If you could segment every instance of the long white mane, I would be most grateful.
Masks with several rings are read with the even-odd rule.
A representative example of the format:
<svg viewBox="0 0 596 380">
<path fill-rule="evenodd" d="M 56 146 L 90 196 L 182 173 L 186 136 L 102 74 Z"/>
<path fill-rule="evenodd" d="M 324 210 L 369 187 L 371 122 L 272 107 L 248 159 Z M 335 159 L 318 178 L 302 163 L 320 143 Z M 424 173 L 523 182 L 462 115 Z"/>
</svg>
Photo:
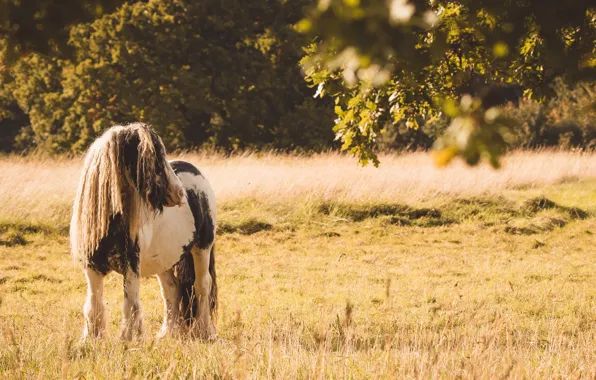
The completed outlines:
<svg viewBox="0 0 596 380">
<path fill-rule="evenodd" d="M 155 166 L 156 160 L 156 148 L 150 127 L 140 122 L 126 126 L 115 126 L 109 129 L 90 146 L 85 158 L 75 199 L 70 227 L 71 245 L 71 252 L 73 259 L 86 265 L 89 258 L 98 247 L 102 238 L 108 234 L 110 222 L 117 214 L 121 214 L 124 221 L 128 224 L 131 239 L 136 239 L 148 213 L 147 201 L 149 189 L 144 184 L 157 180 Z M 124 157 L 125 148 L 130 145 L 132 136 L 138 140 L 136 168 L 126 168 Z M 136 171 L 137 185 L 131 177 L 132 170 Z M 163 148 L 161 141 L 158 137 L 157 143 Z M 157 158 L 165 160 L 165 156 Z"/>
</svg>

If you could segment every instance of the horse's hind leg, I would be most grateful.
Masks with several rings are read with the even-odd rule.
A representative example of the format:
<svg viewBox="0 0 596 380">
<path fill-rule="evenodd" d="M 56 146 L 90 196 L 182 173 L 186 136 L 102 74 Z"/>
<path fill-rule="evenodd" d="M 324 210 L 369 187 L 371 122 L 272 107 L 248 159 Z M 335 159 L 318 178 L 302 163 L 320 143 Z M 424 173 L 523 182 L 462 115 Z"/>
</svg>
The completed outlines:
<svg viewBox="0 0 596 380">
<path fill-rule="evenodd" d="M 211 340 L 216 338 L 216 331 L 211 316 L 210 294 L 213 280 L 209 271 L 210 257 L 213 245 L 212 241 L 207 247 L 203 248 L 197 246 L 193 247 L 191 251 L 193 258 L 195 274 L 195 279 L 194 288 L 198 303 L 198 312 L 194 327 L 197 335 L 202 338 Z"/>
<path fill-rule="evenodd" d="M 123 312 L 122 327 L 121 338 L 124 340 L 132 340 L 133 331 L 139 335 L 142 333 L 142 324 L 141 307 L 139 298 L 140 278 L 138 274 L 131 270 L 127 270 L 124 274 L 124 289 Z"/>
<path fill-rule="evenodd" d="M 105 330 L 105 309 L 103 301 L 103 285 L 104 275 L 89 268 L 84 270 L 87 281 L 88 288 L 86 301 L 83 309 L 85 317 L 85 326 L 83 336 L 83 340 L 90 336 L 93 337 L 101 337 Z"/>
<path fill-rule="evenodd" d="M 178 331 L 179 325 L 179 305 L 181 297 L 177 279 L 174 275 L 173 268 L 163 273 L 157 275 L 159 282 L 164 303 L 164 319 L 162 327 L 158 335 L 159 338 L 163 337 L 170 333 Z"/>
</svg>

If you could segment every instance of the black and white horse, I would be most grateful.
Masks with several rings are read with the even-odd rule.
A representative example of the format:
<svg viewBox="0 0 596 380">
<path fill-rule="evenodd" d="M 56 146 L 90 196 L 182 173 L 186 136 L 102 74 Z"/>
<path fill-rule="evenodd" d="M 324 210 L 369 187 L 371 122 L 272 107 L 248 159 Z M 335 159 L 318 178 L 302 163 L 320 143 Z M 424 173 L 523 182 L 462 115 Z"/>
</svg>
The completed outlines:
<svg viewBox="0 0 596 380">
<path fill-rule="evenodd" d="M 165 317 L 159 337 L 181 329 L 188 329 L 193 335 L 212 340 L 216 333 L 213 319 L 217 305 L 217 291 L 214 255 L 216 208 L 214 193 L 208 182 L 193 164 L 182 161 L 167 162 L 165 148 L 160 138 L 148 125 L 136 123 L 126 126 L 116 126 L 109 129 L 91 145 L 86 156 L 74 204 L 70 229 L 71 239 L 71 252 L 74 259 L 82 264 L 88 286 L 87 300 L 84 306 L 85 323 L 84 338 L 101 336 L 105 332 L 106 322 L 103 295 L 104 277 L 113 270 L 123 276 L 124 299 L 123 306 L 122 339 L 131 340 L 133 333 L 142 333 L 141 307 L 139 300 L 140 276 L 157 275 L 164 301 Z"/>
</svg>

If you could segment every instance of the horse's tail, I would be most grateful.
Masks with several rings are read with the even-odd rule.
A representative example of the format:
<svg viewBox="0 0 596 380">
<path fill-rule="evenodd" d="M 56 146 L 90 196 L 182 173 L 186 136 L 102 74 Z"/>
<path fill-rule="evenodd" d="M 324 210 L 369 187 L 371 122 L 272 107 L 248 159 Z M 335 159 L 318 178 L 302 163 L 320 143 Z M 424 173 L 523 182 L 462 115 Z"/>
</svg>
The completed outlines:
<svg viewBox="0 0 596 380">
<path fill-rule="evenodd" d="M 194 260 L 191 253 L 185 253 L 179 262 L 174 266 L 174 274 L 178 281 L 181 293 L 180 309 L 183 317 L 187 325 L 191 324 L 193 319 L 197 317 L 198 311 L 198 304 L 194 289 L 194 284 L 196 276 L 194 269 Z M 218 294 L 214 255 L 215 251 L 215 244 L 213 244 L 210 252 L 209 271 L 211 278 L 210 302 L 209 302 L 211 314 L 214 318 L 217 312 L 218 300 Z"/>
<path fill-rule="evenodd" d="M 215 256 L 215 242 L 211 248 L 209 266 L 209 272 L 212 280 L 211 284 L 210 297 L 210 310 L 212 317 L 216 317 L 218 306 L 218 290 L 216 278 L 215 259 L 214 254 Z"/>
</svg>

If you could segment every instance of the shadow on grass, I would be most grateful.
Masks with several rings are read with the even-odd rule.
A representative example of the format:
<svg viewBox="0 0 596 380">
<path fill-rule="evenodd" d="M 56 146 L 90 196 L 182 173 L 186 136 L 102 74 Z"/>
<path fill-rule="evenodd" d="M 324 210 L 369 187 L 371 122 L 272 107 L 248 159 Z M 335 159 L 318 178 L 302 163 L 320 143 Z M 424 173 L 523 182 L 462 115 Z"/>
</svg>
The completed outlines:
<svg viewBox="0 0 596 380">
<path fill-rule="evenodd" d="M 67 236 L 69 232 L 68 226 L 55 226 L 57 227 L 41 224 L 28 223 L 18 222 L 4 222 L 0 222 L 0 246 L 9 247 L 15 247 L 28 245 L 31 241 L 27 238 L 34 235 L 55 236 L 57 235 L 62 236 Z"/>
<path fill-rule="evenodd" d="M 10 247 L 21 246 L 26 246 L 29 242 L 25 238 L 24 234 L 20 232 L 11 231 L 6 233 L 0 233 L 0 246 Z"/>
<path fill-rule="evenodd" d="M 418 208 L 396 203 L 368 204 L 356 204 L 327 202 L 321 204 L 318 208 L 318 212 L 324 215 L 331 215 L 347 219 L 354 222 L 358 222 L 373 218 L 385 218 L 389 224 L 401 226 L 408 226 L 413 225 L 425 227 L 439 226 L 453 223 L 453 221 L 442 217 L 441 211 L 435 208 Z"/>
<path fill-rule="evenodd" d="M 560 211 L 567 214 L 571 219 L 585 219 L 589 217 L 589 213 L 579 208 L 575 207 L 568 207 L 559 205 L 545 197 L 538 197 L 527 200 L 523 203 L 522 208 L 523 211 L 530 214 L 535 214 L 541 211 L 546 210 L 555 210 Z"/>
<path fill-rule="evenodd" d="M 510 220 L 504 228 L 505 233 L 520 235 L 531 235 L 554 230 L 556 228 L 562 228 L 570 222 L 575 220 L 588 218 L 590 214 L 582 209 L 575 207 L 568 207 L 560 205 L 545 197 L 537 197 L 528 200 L 523 203 L 520 208 L 520 217 Z"/>
<path fill-rule="evenodd" d="M 529 199 L 520 205 L 503 197 L 470 197 L 472 198 L 453 199 L 439 205 L 440 208 L 418 208 L 399 203 L 359 204 L 326 202 L 318 205 L 318 212 L 323 215 L 329 215 L 346 219 L 352 222 L 358 222 L 373 218 L 383 219 L 384 223 L 397 226 L 435 227 L 461 223 L 468 221 L 481 222 L 486 226 L 503 226 L 505 232 L 513 234 L 533 234 L 564 226 L 572 220 L 588 218 L 591 214 L 579 208 L 562 206 L 544 197 L 540 197 Z"/>
<path fill-rule="evenodd" d="M 0 221 L 0 236 L 15 233 L 23 235 L 31 235 L 38 234 L 67 236 L 69 233 L 69 226 L 61 225 L 55 226 L 39 223 L 18 222 L 10 221 Z"/>
<path fill-rule="evenodd" d="M 238 233 L 244 235 L 251 235 L 263 231 L 267 231 L 273 228 L 272 224 L 254 219 L 250 219 L 236 224 L 224 222 L 220 222 L 218 225 L 218 233 L 223 234 L 234 233 Z"/>
<path fill-rule="evenodd" d="M 43 274 L 38 274 L 27 277 L 20 278 L 14 281 L 15 283 L 20 284 L 25 284 L 37 282 L 46 282 L 55 284 L 59 284 L 63 282 L 62 280 L 47 276 Z"/>
</svg>

